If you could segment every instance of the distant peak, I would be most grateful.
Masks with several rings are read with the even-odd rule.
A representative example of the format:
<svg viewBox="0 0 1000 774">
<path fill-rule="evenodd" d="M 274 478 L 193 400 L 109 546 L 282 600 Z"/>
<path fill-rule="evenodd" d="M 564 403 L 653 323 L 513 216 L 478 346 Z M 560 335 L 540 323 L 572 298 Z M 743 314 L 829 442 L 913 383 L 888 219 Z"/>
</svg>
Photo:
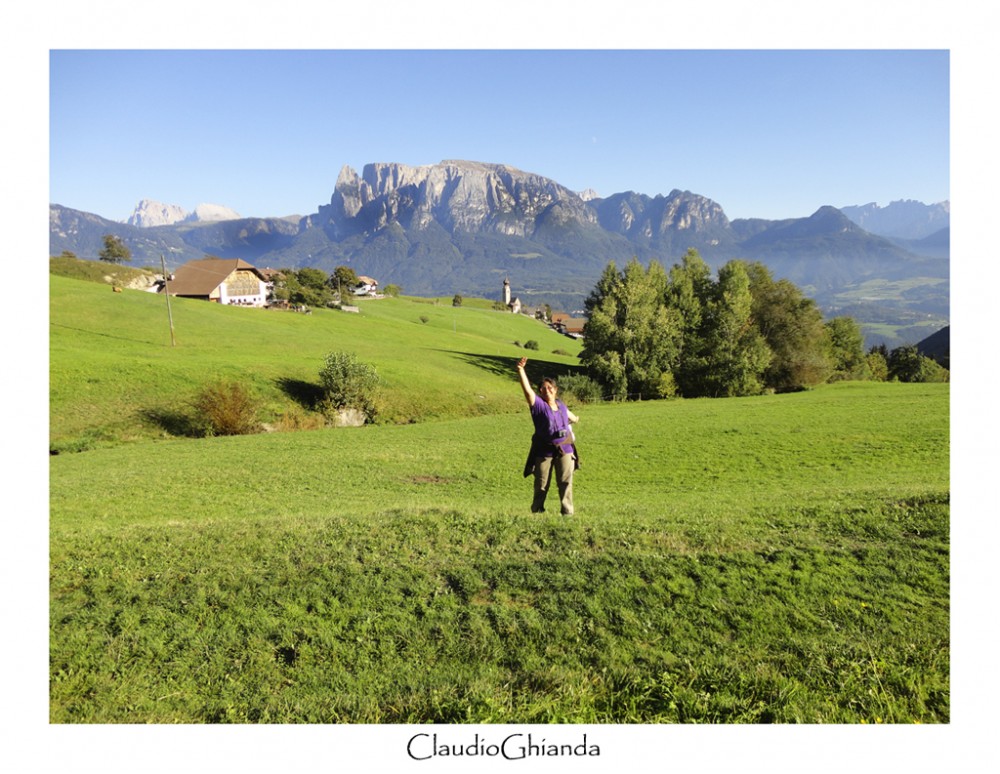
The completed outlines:
<svg viewBox="0 0 1000 774">
<path fill-rule="evenodd" d="M 143 199 L 138 202 L 131 215 L 126 222 L 130 225 L 142 228 L 169 225 L 185 220 L 189 214 L 185 209 L 177 205 L 166 204 L 150 199 Z"/>
<path fill-rule="evenodd" d="M 204 203 L 197 205 L 193 211 L 189 212 L 179 205 L 166 204 L 150 199 L 141 199 L 126 223 L 142 228 L 170 225 L 183 222 L 212 222 L 236 219 L 241 219 L 240 215 L 230 208 L 221 205 Z"/>
<path fill-rule="evenodd" d="M 228 207 L 221 205 L 207 203 L 203 203 L 196 206 L 194 211 L 185 219 L 189 221 L 200 222 L 212 222 L 241 219 L 240 214 Z"/>
</svg>

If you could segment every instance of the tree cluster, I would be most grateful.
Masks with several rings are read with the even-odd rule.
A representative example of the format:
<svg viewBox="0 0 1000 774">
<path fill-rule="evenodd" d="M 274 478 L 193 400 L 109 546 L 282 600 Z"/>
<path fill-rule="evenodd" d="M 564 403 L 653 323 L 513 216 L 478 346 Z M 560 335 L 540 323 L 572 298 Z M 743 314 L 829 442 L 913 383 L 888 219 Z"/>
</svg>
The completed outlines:
<svg viewBox="0 0 1000 774">
<path fill-rule="evenodd" d="M 836 318 L 825 323 L 817 305 L 788 280 L 775 280 L 768 269 L 760 263 L 734 260 L 721 267 L 715 279 L 705 261 L 692 248 L 669 271 L 653 260 L 646 269 L 634 258 L 620 271 L 611 261 L 585 303 L 588 316 L 581 360 L 609 398 L 728 397 L 797 390 L 835 378 L 864 378 L 867 368 L 860 328 L 851 318 Z"/>
<path fill-rule="evenodd" d="M 890 350 L 883 344 L 871 348 L 865 358 L 872 379 L 880 381 L 921 382 L 950 382 L 950 371 L 933 359 L 924 355 L 913 345 L 903 346 Z"/>
<path fill-rule="evenodd" d="M 337 266 L 331 275 L 318 268 L 308 267 L 297 269 L 281 269 L 279 278 L 275 283 L 273 294 L 275 299 L 288 302 L 292 304 L 320 307 L 333 305 L 353 290 L 359 283 L 358 275 L 352 268 L 345 266 Z"/>
</svg>

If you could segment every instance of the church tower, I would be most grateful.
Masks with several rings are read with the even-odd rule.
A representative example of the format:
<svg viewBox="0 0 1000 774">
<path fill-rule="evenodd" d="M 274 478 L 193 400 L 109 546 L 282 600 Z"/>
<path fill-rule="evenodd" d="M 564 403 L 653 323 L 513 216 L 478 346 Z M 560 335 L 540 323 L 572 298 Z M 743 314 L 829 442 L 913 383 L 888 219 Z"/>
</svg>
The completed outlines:
<svg viewBox="0 0 1000 774">
<path fill-rule="evenodd" d="M 511 301 L 511 292 L 509 278 L 505 277 L 503 284 L 503 303 L 507 306 L 509 306 Z"/>
</svg>

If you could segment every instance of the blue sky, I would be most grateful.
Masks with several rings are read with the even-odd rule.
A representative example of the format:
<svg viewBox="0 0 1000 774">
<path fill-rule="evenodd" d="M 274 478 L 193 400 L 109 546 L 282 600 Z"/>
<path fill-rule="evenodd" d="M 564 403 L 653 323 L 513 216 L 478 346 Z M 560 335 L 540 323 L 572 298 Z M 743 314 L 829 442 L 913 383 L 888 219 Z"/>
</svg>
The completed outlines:
<svg viewBox="0 0 1000 774">
<path fill-rule="evenodd" d="M 730 217 L 803 218 L 824 205 L 843 206 L 912 198 L 929 203 L 949 199 L 949 52 L 945 50 L 661 50 L 641 49 L 537 50 L 196 50 L 52 50 L 50 56 L 50 201 L 123 221 L 142 197 L 192 209 L 199 203 L 225 204 L 245 216 L 305 215 L 328 202 L 341 167 L 384 161 L 423 166 L 451 158 L 503 163 L 551 178 L 575 191 L 593 187 L 601 196 L 628 190 L 653 195 L 686 189 L 716 200 Z"/>
</svg>

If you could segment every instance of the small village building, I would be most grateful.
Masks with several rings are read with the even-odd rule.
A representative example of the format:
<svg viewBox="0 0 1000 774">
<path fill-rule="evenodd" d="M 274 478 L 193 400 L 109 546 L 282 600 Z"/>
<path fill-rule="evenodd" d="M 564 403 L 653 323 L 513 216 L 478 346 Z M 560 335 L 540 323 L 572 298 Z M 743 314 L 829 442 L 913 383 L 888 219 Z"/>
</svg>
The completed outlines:
<svg viewBox="0 0 1000 774">
<path fill-rule="evenodd" d="M 587 322 L 587 318 L 574 318 L 568 317 L 555 324 L 557 328 L 561 333 L 572 338 L 583 338 L 583 329 Z"/>
<path fill-rule="evenodd" d="M 378 292 L 378 281 L 368 276 L 358 276 L 359 283 L 355 288 L 353 292 L 355 296 L 375 296 Z"/>
<path fill-rule="evenodd" d="M 173 296 L 202 299 L 222 304 L 261 307 L 266 306 L 268 294 L 268 282 L 262 271 L 241 259 L 206 258 L 189 262 L 178 268 L 166 285 L 167 292 Z"/>
</svg>

